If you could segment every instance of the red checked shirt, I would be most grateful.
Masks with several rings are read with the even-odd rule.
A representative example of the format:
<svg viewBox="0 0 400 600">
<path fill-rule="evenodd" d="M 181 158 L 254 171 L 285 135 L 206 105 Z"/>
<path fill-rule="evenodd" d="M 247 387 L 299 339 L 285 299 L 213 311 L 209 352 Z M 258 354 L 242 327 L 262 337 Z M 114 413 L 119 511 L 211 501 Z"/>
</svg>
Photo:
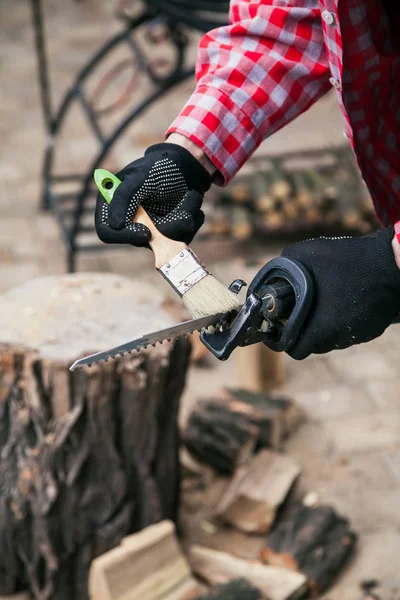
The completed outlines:
<svg viewBox="0 0 400 600">
<path fill-rule="evenodd" d="M 400 219 L 400 51 L 399 47 L 400 25 L 397 7 L 389 17 L 380 0 L 231 0 L 230 24 L 206 34 L 200 44 L 196 73 L 197 83 L 196 90 L 168 131 L 182 134 L 201 147 L 219 170 L 226 184 L 257 148 L 261 142 L 307 109 L 333 86 L 347 123 L 348 133 L 364 179 L 372 195 L 377 213 L 384 225 L 389 225 Z"/>
</svg>

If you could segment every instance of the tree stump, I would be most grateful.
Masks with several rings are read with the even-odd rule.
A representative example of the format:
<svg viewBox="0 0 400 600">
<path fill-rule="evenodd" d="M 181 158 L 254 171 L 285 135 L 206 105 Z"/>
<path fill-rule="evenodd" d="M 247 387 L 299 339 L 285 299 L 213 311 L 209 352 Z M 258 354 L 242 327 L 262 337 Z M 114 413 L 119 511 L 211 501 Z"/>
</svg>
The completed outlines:
<svg viewBox="0 0 400 600">
<path fill-rule="evenodd" d="M 189 358 L 189 346 L 186 340 L 163 344 L 122 359 L 71 372 L 68 367 L 77 358 L 89 352 L 99 351 L 141 335 L 148 331 L 172 325 L 172 318 L 160 307 L 162 299 L 153 287 L 113 275 L 81 274 L 37 279 L 0 296 L 0 513 L 0 594 L 11 594 L 26 589 L 37 600 L 85 600 L 88 596 L 88 572 L 92 559 L 115 546 L 126 536 L 162 519 L 176 520 L 179 496 L 179 475 L 177 415 Z"/>
</svg>

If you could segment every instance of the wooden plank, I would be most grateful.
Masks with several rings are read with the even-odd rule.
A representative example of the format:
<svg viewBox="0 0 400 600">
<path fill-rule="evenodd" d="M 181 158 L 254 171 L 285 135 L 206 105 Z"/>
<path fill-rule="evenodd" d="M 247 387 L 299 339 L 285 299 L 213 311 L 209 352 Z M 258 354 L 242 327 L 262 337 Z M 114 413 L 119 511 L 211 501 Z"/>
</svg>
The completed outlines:
<svg viewBox="0 0 400 600">
<path fill-rule="evenodd" d="M 300 473 L 300 469 L 297 463 L 290 457 L 268 450 L 264 450 L 255 455 L 248 465 L 244 466 L 238 470 L 229 487 L 223 497 L 217 509 L 217 514 L 226 522 L 241 530 L 251 533 L 258 533 L 267 532 L 273 523 L 277 510 L 285 499 L 294 482 Z"/>
<path fill-rule="evenodd" d="M 120 546 L 102 555 L 93 561 L 90 571 L 89 582 L 89 593 L 92 600 L 163 600 L 167 597 L 171 600 L 182 600 L 189 594 L 199 594 L 202 590 L 201 586 L 192 578 L 189 565 L 181 551 L 176 538 L 174 524 L 169 521 L 164 521 L 158 524 L 153 525 L 136 534 L 127 537 L 123 539 Z"/>
</svg>

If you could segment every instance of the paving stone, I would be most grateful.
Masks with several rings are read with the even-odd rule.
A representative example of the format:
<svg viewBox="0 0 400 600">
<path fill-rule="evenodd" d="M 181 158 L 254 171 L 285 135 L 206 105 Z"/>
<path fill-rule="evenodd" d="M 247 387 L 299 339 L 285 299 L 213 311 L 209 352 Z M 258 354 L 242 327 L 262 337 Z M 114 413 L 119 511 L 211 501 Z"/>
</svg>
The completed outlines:
<svg viewBox="0 0 400 600">
<path fill-rule="evenodd" d="M 328 457 L 334 455 L 335 451 L 335 446 L 332 437 L 324 425 L 320 422 L 308 420 L 302 425 L 298 431 L 289 438 L 285 445 L 287 452 L 297 459 L 300 464 L 304 464 L 308 461 L 318 457 Z"/>
<path fill-rule="evenodd" d="M 337 454 L 321 457 L 314 456 L 301 464 L 303 482 L 306 488 L 325 495 L 325 500 L 329 500 L 329 495 L 334 488 L 345 490 L 352 488 L 358 493 L 362 493 L 368 490 L 400 490 L 400 483 L 392 474 L 387 467 L 385 451 L 371 451 L 357 454 Z"/>
<path fill-rule="evenodd" d="M 31 226 L 25 217 L 10 217 L 9 218 L 0 220 L 0 247 L 13 250 L 20 244 L 21 240 L 30 238 L 31 234 Z"/>
<path fill-rule="evenodd" d="M 283 391 L 291 394 L 295 394 L 300 390 L 312 391 L 329 388 L 341 383 L 343 380 L 336 372 L 332 370 L 326 358 L 312 357 L 303 361 L 296 361 L 285 355 L 285 365 L 286 379 L 282 389 Z"/>
<path fill-rule="evenodd" d="M 400 487 L 400 450 L 389 452 L 383 452 L 383 460 L 385 464 L 386 469 L 387 469 L 398 486 Z"/>
<path fill-rule="evenodd" d="M 56 241 L 59 245 L 60 241 L 60 229 L 59 225 L 57 221 L 52 214 L 40 212 L 35 217 L 32 222 L 32 227 L 39 237 L 43 242 Z"/>
<path fill-rule="evenodd" d="M 400 445 L 400 412 L 387 412 L 375 413 L 368 415 L 361 414 L 357 416 L 349 418 L 333 419 L 324 423 L 326 430 L 330 436 L 334 443 L 336 452 L 345 454 L 354 452 L 358 452 L 376 449 L 382 449 L 387 450 L 395 448 Z"/>
<path fill-rule="evenodd" d="M 364 382 L 366 378 L 378 380 L 392 380 L 398 378 L 398 370 L 386 360 L 386 357 L 380 352 L 373 349 L 373 346 L 365 345 L 365 348 L 357 347 L 341 351 L 333 352 L 328 356 L 328 360 L 331 367 L 342 380 L 348 382 Z"/>
<path fill-rule="evenodd" d="M 355 384 L 343 385 L 326 386 L 312 390 L 303 390 L 301 387 L 296 393 L 296 401 L 303 406 L 309 415 L 315 419 L 328 419 L 337 417 L 357 415 L 374 412 L 375 406 L 364 386 Z"/>
<path fill-rule="evenodd" d="M 18 261 L 23 260 L 32 259 L 32 257 L 46 257 L 48 254 L 48 250 L 44 244 L 41 241 L 38 236 L 33 235 L 31 231 L 27 237 L 20 237 L 17 244 L 13 244 L 13 251 L 14 259 Z"/>
<path fill-rule="evenodd" d="M 391 411 L 395 412 L 400 410 L 400 384 L 399 380 L 385 381 L 371 379 L 366 381 L 365 386 L 366 391 L 376 409 L 380 411 Z"/>
</svg>

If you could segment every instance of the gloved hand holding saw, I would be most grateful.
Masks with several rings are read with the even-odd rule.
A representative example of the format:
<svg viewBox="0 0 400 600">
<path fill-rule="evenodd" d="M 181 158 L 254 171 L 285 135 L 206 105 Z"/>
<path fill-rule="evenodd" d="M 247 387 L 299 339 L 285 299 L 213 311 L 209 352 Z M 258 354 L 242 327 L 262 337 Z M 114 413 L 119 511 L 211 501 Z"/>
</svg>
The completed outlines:
<svg viewBox="0 0 400 600">
<path fill-rule="evenodd" d="M 296 243 L 284 249 L 282 256 L 298 260 L 313 277 L 315 285 L 315 293 L 312 307 L 299 338 L 289 352 L 292 357 L 299 360 L 306 358 L 311 354 L 320 354 L 366 342 L 380 336 L 400 312 L 400 271 L 396 263 L 394 251 L 398 245 L 397 239 L 391 247 L 395 229 L 391 226 L 372 235 L 359 238 L 322 238 Z"/>
</svg>

